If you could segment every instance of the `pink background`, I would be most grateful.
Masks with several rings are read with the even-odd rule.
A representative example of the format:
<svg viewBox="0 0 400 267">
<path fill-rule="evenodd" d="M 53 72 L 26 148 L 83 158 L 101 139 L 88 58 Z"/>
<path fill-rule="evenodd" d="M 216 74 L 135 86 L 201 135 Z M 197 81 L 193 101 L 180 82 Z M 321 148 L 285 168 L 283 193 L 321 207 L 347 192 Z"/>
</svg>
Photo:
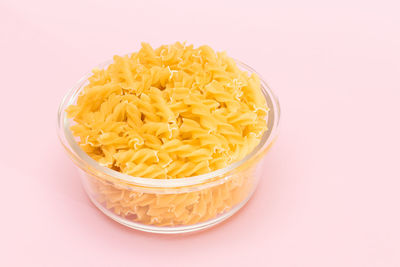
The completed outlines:
<svg viewBox="0 0 400 267">
<path fill-rule="evenodd" d="M 0 4 L 1 142 L 0 165 L 2 172 L 0 239 L 0 266 L 304 266 L 400 266 L 400 6 L 398 1 L 249 1 L 124 1 L 20 1 L 2 0 Z M 74 166 L 64 152 L 56 136 L 56 112 L 62 97 L 86 71 L 113 55 L 138 50 L 141 41 L 148 41 L 154 46 L 171 43 L 179 40 L 197 45 L 208 44 L 217 50 L 226 50 L 230 55 L 246 62 L 261 73 L 280 98 L 282 108 L 281 135 L 267 157 L 265 176 L 253 198 L 243 210 L 225 223 L 208 231 L 184 236 L 164 236 L 143 233 L 120 226 L 104 216 L 91 204 L 83 191 Z"/>
</svg>

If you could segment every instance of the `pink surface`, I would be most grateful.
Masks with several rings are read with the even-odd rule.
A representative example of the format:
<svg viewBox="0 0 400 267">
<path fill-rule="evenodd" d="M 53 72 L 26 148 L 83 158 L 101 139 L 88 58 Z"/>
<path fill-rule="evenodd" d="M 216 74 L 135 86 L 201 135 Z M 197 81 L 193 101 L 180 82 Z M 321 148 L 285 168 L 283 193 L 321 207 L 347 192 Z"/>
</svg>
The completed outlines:
<svg viewBox="0 0 400 267">
<path fill-rule="evenodd" d="M 3 266 L 344 266 L 400 266 L 400 118 L 400 6 L 398 1 L 274 1 L 270 3 L 251 1 L 181 1 L 127 1 L 121 4 L 114 1 L 4 1 L 0 2 L 1 143 L 0 164 L 3 182 L 0 197 L 2 207 L 0 260 Z M 253 198 L 243 210 L 224 224 L 205 232 L 184 236 L 164 236 L 142 233 L 121 226 L 102 215 L 89 201 L 83 191 L 75 169 L 58 142 L 55 127 L 57 107 L 63 96 L 85 72 L 113 55 L 138 50 L 141 41 L 148 41 L 154 46 L 178 41 L 209 45 L 249 64 L 261 73 L 280 98 L 282 109 L 281 136 L 266 158 L 265 176 Z"/>
</svg>

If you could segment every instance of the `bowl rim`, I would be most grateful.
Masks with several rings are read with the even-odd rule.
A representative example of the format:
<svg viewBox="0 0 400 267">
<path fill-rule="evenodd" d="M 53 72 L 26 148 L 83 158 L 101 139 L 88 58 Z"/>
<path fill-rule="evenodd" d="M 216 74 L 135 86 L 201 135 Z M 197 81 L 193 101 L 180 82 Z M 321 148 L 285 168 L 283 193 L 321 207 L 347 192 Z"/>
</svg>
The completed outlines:
<svg viewBox="0 0 400 267">
<path fill-rule="evenodd" d="M 263 151 L 270 147 L 276 138 L 280 119 L 280 107 L 279 100 L 259 73 L 246 64 L 236 59 L 234 59 L 239 68 L 248 72 L 257 74 L 260 80 L 262 92 L 266 100 L 269 110 L 266 117 L 268 128 L 263 134 L 259 144 L 248 154 L 244 158 L 225 167 L 205 174 L 194 176 L 181 178 L 167 179 L 159 179 L 153 178 L 137 177 L 122 173 L 101 165 L 82 150 L 76 141 L 70 129 L 69 123 L 72 119 L 67 118 L 65 109 L 70 105 L 75 103 L 77 97 L 88 82 L 88 78 L 93 75 L 92 71 L 85 74 L 69 91 L 63 98 L 58 108 L 57 127 L 59 139 L 74 163 L 84 171 L 96 176 L 106 177 L 123 183 L 138 186 L 162 188 L 167 188 L 180 187 L 203 184 L 219 178 L 224 179 L 227 174 L 252 159 L 257 157 Z M 112 58 L 94 67 L 98 69 L 103 69 L 113 62 Z"/>
</svg>

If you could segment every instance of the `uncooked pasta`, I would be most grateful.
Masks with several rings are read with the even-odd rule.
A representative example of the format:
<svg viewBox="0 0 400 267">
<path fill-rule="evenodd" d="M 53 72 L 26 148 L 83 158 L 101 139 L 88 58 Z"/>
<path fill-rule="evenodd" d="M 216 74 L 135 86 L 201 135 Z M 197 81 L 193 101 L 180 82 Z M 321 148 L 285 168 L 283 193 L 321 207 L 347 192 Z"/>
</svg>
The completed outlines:
<svg viewBox="0 0 400 267">
<path fill-rule="evenodd" d="M 216 52 L 207 46 L 195 47 L 177 42 L 172 45 L 164 45 L 156 49 L 144 42 L 140 51 L 124 56 L 115 56 L 113 62 L 106 69 L 95 69 L 86 86 L 79 95 L 75 104 L 67 108 L 67 115 L 74 120 L 71 130 L 83 151 L 101 165 L 122 173 L 137 177 L 157 179 L 179 179 L 205 174 L 225 167 L 242 159 L 256 147 L 267 128 L 266 121 L 268 110 L 257 75 L 240 70 L 233 59 L 222 52 Z M 143 223 L 163 226 L 192 224 L 210 219 L 231 208 L 245 198 L 251 189 L 251 173 L 247 172 L 216 186 L 199 191 L 176 194 L 158 194 L 135 192 L 117 184 L 94 177 L 90 179 L 90 187 L 99 202 L 118 215 Z"/>
</svg>

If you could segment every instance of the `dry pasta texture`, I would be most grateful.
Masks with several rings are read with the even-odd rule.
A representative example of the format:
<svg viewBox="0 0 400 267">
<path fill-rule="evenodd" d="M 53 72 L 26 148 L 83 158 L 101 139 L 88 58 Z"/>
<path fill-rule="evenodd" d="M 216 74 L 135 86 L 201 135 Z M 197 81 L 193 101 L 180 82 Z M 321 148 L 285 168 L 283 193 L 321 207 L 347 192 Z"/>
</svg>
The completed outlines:
<svg viewBox="0 0 400 267">
<path fill-rule="evenodd" d="M 224 53 L 217 53 L 207 46 L 195 47 L 177 42 L 172 45 L 164 45 L 155 49 L 145 42 L 139 51 L 128 56 L 115 56 L 113 62 L 105 69 L 95 69 L 87 85 L 78 97 L 76 104 L 67 107 L 67 115 L 75 121 L 71 129 L 83 150 L 101 165 L 132 176 L 159 179 L 174 179 L 205 174 L 225 167 L 243 158 L 259 144 L 262 134 L 267 130 L 266 121 L 268 110 L 257 75 L 241 71 L 233 60 Z M 237 204 L 249 190 L 245 185 L 250 184 L 248 175 L 244 174 L 223 184 L 198 192 L 175 194 L 153 194 L 133 192 L 108 182 L 93 178 L 90 187 L 95 193 L 98 200 L 120 216 L 132 216 L 138 221 L 149 224 L 163 225 L 190 224 L 211 218 Z"/>
<path fill-rule="evenodd" d="M 88 177 L 86 186 L 88 192 L 92 197 L 97 202 L 107 209 L 111 210 L 117 215 L 129 220 L 149 225 L 164 226 L 170 226 L 189 225 L 206 221 L 212 219 L 229 210 L 236 205 L 242 203 L 252 192 L 255 187 L 256 182 L 256 178 L 251 172 L 247 172 L 232 177 L 227 181 L 221 184 L 196 191 L 177 193 L 148 193 L 137 190 L 128 189 L 93 177 Z"/>
</svg>

